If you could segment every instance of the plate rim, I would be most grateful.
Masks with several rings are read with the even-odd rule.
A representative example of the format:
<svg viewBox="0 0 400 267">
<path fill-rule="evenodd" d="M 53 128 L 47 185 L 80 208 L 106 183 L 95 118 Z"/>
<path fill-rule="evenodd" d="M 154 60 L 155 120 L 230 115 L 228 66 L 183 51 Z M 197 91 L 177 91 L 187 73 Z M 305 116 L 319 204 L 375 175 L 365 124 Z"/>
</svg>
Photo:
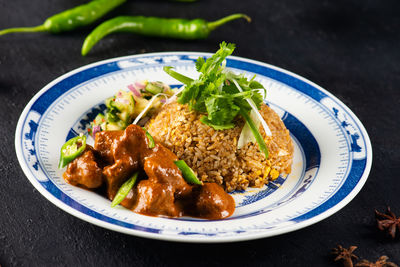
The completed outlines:
<svg viewBox="0 0 400 267">
<path fill-rule="evenodd" d="M 366 157 L 366 162 L 362 175 L 357 183 L 351 190 L 348 195 L 331 207 L 319 214 L 311 218 L 286 226 L 271 231 L 259 232 L 255 231 L 245 235 L 231 236 L 224 237 L 224 236 L 191 237 L 189 238 L 185 235 L 166 235 L 131 229 L 104 221 L 93 217 L 71 207 L 53 195 L 42 186 L 31 172 L 28 167 L 24 162 L 20 136 L 25 118 L 36 100 L 57 83 L 75 74 L 94 67 L 105 64 L 134 58 L 169 55 L 200 55 L 208 56 L 213 54 L 208 52 L 180 51 L 169 51 L 167 52 L 156 52 L 130 55 L 97 61 L 72 70 L 56 78 L 46 85 L 35 94 L 26 105 L 19 117 L 15 133 L 15 147 L 18 160 L 21 167 L 25 175 L 32 184 L 43 196 L 57 207 L 74 216 L 85 221 L 104 228 L 115 231 L 140 237 L 169 241 L 195 243 L 212 243 L 235 242 L 257 239 L 274 236 L 294 231 L 311 225 L 321 221 L 339 211 L 351 201 L 360 191 L 364 185 L 369 175 L 372 165 L 373 155 L 371 142 L 368 134 L 363 124 L 350 108 L 330 92 L 311 81 L 299 75 L 285 69 L 260 61 L 237 56 L 230 56 L 229 58 L 259 65 L 281 72 L 300 80 L 314 87 L 325 94 L 339 104 L 349 114 L 356 124 L 363 135 L 365 143 Z"/>
</svg>

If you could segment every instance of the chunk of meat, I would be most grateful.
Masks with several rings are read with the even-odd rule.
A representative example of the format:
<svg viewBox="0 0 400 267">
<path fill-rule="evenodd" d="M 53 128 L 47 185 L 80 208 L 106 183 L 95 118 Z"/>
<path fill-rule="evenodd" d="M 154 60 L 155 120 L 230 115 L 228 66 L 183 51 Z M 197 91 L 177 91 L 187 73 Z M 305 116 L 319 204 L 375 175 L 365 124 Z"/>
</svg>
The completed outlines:
<svg viewBox="0 0 400 267">
<path fill-rule="evenodd" d="M 143 130 L 138 125 L 129 125 L 121 135 L 116 135 L 113 141 L 112 141 L 110 149 L 107 155 L 112 155 L 114 164 L 107 166 L 103 169 L 103 173 L 105 176 L 107 184 L 107 194 L 109 199 L 112 200 L 120 187 L 133 173 L 133 172 L 139 168 L 143 156 L 148 148 L 148 141 Z M 95 147 L 99 147 L 96 144 Z M 96 139 L 97 141 L 97 134 Z"/>
<path fill-rule="evenodd" d="M 132 209 L 136 204 L 137 200 L 137 188 L 135 185 L 128 193 L 126 197 L 124 199 L 120 204 L 122 206 L 128 209 Z"/>
<path fill-rule="evenodd" d="M 63 174 L 63 178 L 69 183 L 73 185 L 78 185 L 87 188 L 91 189 L 100 187 L 103 182 L 102 169 L 98 165 L 96 161 L 95 152 L 91 146 L 87 144 L 85 151 L 78 157 L 68 164 L 66 172 Z"/>
<path fill-rule="evenodd" d="M 133 211 L 141 214 L 153 216 L 161 216 L 178 217 L 183 215 L 183 210 L 179 209 L 179 206 L 175 204 L 174 190 L 173 186 L 164 184 L 154 183 L 149 180 L 142 180 L 137 187 L 137 201 L 136 205 L 132 209 Z"/>
<path fill-rule="evenodd" d="M 208 219 L 217 219 L 226 218 L 230 216 L 233 212 L 235 208 L 234 200 L 231 195 L 227 194 L 221 186 L 215 183 L 205 183 L 204 185 L 196 188 L 196 192 L 199 194 L 195 198 L 195 216 L 196 216 Z"/>
<path fill-rule="evenodd" d="M 173 188 L 173 192 L 175 196 L 185 195 L 191 192 L 191 188 L 184 179 L 180 170 L 174 163 L 178 159 L 174 153 L 160 144 L 157 144 L 150 153 L 149 151 L 147 156 L 144 160 L 144 169 L 150 180 L 154 183 L 158 183 L 170 186 Z"/>
<path fill-rule="evenodd" d="M 104 162 L 106 164 L 113 164 L 114 162 L 114 157 L 111 150 L 111 147 L 115 139 L 121 136 L 124 132 L 123 130 L 119 130 L 117 131 L 105 131 L 97 132 L 95 136 L 95 141 L 94 148 L 99 154 L 101 158 Z"/>
<path fill-rule="evenodd" d="M 108 131 L 96 133 L 95 150 L 88 145 L 84 153 L 69 164 L 63 176 L 65 180 L 72 184 L 87 188 L 98 188 L 105 180 L 107 187 L 107 198 L 113 200 L 121 185 L 137 171 L 141 172 L 138 185 L 131 189 L 126 197 L 120 204 L 127 208 L 144 215 L 157 216 L 177 217 L 188 215 L 208 219 L 219 219 L 228 217 L 233 213 L 235 206 L 233 198 L 220 186 L 214 183 L 206 183 L 202 186 L 191 186 L 184 179 L 181 172 L 174 162 L 178 159 L 176 155 L 158 142 L 153 148 L 149 148 L 149 140 L 146 136 L 146 132 L 141 127 L 134 125 L 130 125 L 123 131 Z M 143 180 L 143 169 L 149 179 Z M 98 163 L 102 166 L 106 165 L 102 170 Z M 101 159 L 96 163 L 97 158 Z"/>
</svg>

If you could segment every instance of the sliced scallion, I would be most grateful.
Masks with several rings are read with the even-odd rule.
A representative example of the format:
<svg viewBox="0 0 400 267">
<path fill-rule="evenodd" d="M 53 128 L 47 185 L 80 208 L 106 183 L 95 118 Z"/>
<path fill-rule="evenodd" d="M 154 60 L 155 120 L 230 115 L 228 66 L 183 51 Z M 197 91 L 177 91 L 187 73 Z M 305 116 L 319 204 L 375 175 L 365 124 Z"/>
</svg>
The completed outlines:
<svg viewBox="0 0 400 267">
<path fill-rule="evenodd" d="M 185 180 L 189 183 L 200 185 L 204 184 L 198 179 L 198 178 L 193 171 L 186 163 L 184 160 L 177 160 L 179 161 L 174 161 L 175 165 L 180 169 Z"/>
<path fill-rule="evenodd" d="M 242 109 L 240 109 L 240 113 L 243 117 L 245 119 L 246 123 L 250 128 L 258 144 L 260 149 L 264 154 L 267 159 L 269 155 L 268 149 L 261 134 L 260 133 L 257 126 L 255 124 L 247 112 Z"/>
<path fill-rule="evenodd" d="M 138 174 L 138 172 L 135 172 L 133 176 L 126 181 L 119 189 L 113 200 L 111 204 L 111 207 L 114 207 L 121 203 L 125 198 L 133 187 L 136 182 Z"/>
<path fill-rule="evenodd" d="M 173 69 L 171 66 L 165 66 L 164 65 L 163 70 L 172 77 L 181 82 L 185 84 L 188 84 L 192 82 L 194 80 L 190 78 L 175 71 Z"/>
<path fill-rule="evenodd" d="M 147 139 L 148 137 L 149 143 L 149 148 L 151 149 L 155 147 L 155 142 L 153 138 L 147 130 L 143 127 L 142 128 L 145 132 Z"/>
</svg>

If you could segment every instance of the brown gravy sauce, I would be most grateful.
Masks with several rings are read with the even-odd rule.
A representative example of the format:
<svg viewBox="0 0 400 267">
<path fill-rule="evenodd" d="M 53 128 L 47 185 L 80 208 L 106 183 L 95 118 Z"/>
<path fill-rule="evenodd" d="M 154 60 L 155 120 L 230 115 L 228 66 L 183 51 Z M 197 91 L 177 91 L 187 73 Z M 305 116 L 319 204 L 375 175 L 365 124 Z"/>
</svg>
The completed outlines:
<svg viewBox="0 0 400 267">
<path fill-rule="evenodd" d="M 156 143 L 154 148 L 149 148 L 149 141 L 143 129 L 135 125 L 130 125 L 123 131 L 104 131 L 96 133 L 94 148 L 88 145 L 85 151 L 68 165 L 63 177 L 70 184 L 91 190 L 95 190 L 102 193 L 112 201 L 118 190 L 124 182 L 132 176 L 135 171 L 140 171 L 139 180 L 121 203 L 121 205 L 137 213 L 153 216 L 161 216 L 172 217 L 189 216 L 207 219 L 222 219 L 231 216 L 235 208 L 234 200 L 222 187 L 215 183 L 206 183 L 201 186 L 189 185 L 184 179 L 180 170 L 174 163 L 178 159 L 176 155 L 161 144 Z"/>
</svg>

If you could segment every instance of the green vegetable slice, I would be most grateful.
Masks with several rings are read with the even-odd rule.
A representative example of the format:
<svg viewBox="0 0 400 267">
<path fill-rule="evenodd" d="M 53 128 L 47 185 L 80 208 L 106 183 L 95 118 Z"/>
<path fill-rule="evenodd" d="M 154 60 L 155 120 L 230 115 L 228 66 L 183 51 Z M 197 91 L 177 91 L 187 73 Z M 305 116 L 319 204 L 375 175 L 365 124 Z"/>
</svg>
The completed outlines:
<svg viewBox="0 0 400 267">
<path fill-rule="evenodd" d="M 164 84 L 162 82 L 156 81 L 154 82 L 148 82 L 145 88 L 145 90 L 153 95 L 155 95 L 159 93 L 163 93 L 166 88 Z"/>
<path fill-rule="evenodd" d="M 245 119 L 246 123 L 250 128 L 258 144 L 260 149 L 264 154 L 267 159 L 269 155 L 268 149 L 265 143 L 263 138 L 260 133 L 257 127 L 247 112 L 242 109 L 241 108 L 240 113 L 243 117 Z"/>
<path fill-rule="evenodd" d="M 173 70 L 173 67 L 169 66 L 165 66 L 164 65 L 163 70 L 172 77 L 181 82 L 185 84 L 188 84 L 192 82 L 194 80 L 190 78 L 177 72 Z"/>
<path fill-rule="evenodd" d="M 240 134 L 237 144 L 237 149 L 239 149 L 243 148 L 246 144 L 251 142 L 255 144 L 256 142 L 256 140 L 248 124 L 245 123 Z M 258 130 L 260 125 L 261 124 L 256 115 L 254 111 L 255 110 L 251 110 L 249 115 L 255 124 Z"/>
<path fill-rule="evenodd" d="M 185 180 L 189 183 L 200 185 L 204 185 L 203 184 L 198 178 L 193 171 L 186 163 L 184 160 L 177 160 L 179 161 L 174 161 L 175 164 L 181 171 Z"/>
<path fill-rule="evenodd" d="M 222 130 L 234 128 L 235 125 L 232 123 L 227 123 L 223 125 L 219 125 L 213 124 L 211 120 L 209 120 L 206 116 L 202 116 L 200 119 L 200 121 L 204 124 L 214 128 L 216 130 Z"/>
<path fill-rule="evenodd" d="M 155 142 L 153 138 L 150 133 L 145 129 L 147 128 L 142 127 L 142 128 L 145 132 L 147 139 L 148 137 L 149 143 L 149 148 L 151 149 L 155 147 Z"/>
<path fill-rule="evenodd" d="M 127 180 L 119 189 L 111 204 L 111 207 L 114 207 L 121 203 L 125 198 L 133 187 L 137 180 L 138 172 L 135 172 L 132 177 Z"/>
<path fill-rule="evenodd" d="M 82 154 L 86 147 L 86 136 L 84 135 L 80 135 L 68 140 L 61 148 L 60 158 L 59 162 L 59 166 L 58 166 L 60 169 L 65 167 L 68 163 L 72 162 L 75 158 Z"/>
</svg>

